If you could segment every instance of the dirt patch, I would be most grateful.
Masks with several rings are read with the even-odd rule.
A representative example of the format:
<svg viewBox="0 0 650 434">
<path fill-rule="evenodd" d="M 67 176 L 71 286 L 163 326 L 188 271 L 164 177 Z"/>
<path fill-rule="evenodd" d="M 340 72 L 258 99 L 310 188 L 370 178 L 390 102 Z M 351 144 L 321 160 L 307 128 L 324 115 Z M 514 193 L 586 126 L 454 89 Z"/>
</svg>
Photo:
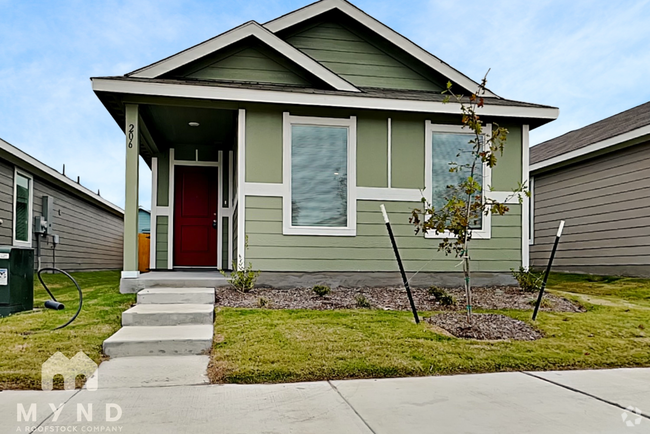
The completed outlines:
<svg viewBox="0 0 650 434">
<path fill-rule="evenodd" d="M 406 311 L 410 309 L 406 291 L 400 287 L 351 288 L 333 288 L 329 294 L 323 297 L 316 295 L 310 288 L 300 288 L 284 290 L 265 288 L 257 288 L 247 293 L 242 293 L 231 288 L 216 288 L 216 306 L 246 308 L 325 310 L 367 308 L 359 303 L 360 298 L 366 300 L 371 308 L 377 309 Z M 496 310 L 502 309 L 532 310 L 536 295 L 514 287 L 478 287 L 473 290 L 473 308 Z M 427 289 L 417 288 L 412 290 L 415 303 L 418 311 L 465 311 L 465 291 L 461 288 L 446 289 L 447 293 L 454 297 L 456 303 L 451 306 L 442 305 L 437 298 L 428 293 Z M 582 307 L 564 298 L 546 293 L 541 310 L 560 312 L 578 312 L 585 311 Z"/>
<path fill-rule="evenodd" d="M 533 328 L 524 322 L 504 315 L 492 314 L 472 314 L 471 325 L 467 319 L 467 315 L 462 313 L 442 313 L 426 319 L 427 322 L 448 332 L 454 336 L 461 338 L 484 340 L 509 340 L 532 341 L 543 337 L 541 332 Z"/>
</svg>

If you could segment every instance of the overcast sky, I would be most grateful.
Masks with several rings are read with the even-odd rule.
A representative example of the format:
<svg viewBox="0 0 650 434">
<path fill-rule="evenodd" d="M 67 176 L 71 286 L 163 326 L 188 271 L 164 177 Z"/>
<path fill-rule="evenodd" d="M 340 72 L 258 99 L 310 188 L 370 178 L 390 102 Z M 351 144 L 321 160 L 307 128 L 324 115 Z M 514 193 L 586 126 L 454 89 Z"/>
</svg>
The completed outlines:
<svg viewBox="0 0 650 434">
<path fill-rule="evenodd" d="M 56 1 L 0 0 L 0 137 L 59 171 L 65 162 L 66 173 L 102 195 L 122 207 L 124 200 L 124 135 L 91 90 L 90 76 L 121 75 L 201 42 L 251 19 L 262 23 L 309 3 L 305 1 L 288 0 L 124 1 Z M 354 0 L 354 4 L 477 81 L 491 68 L 488 87 L 502 97 L 560 107 L 560 119 L 531 132 L 531 144 L 536 144 L 650 100 L 650 1 L 572 1 L 560 0 L 512 1 L 448 0 L 408 1 Z M 149 208 L 150 183 L 148 169 L 143 163 L 141 205 Z"/>
</svg>

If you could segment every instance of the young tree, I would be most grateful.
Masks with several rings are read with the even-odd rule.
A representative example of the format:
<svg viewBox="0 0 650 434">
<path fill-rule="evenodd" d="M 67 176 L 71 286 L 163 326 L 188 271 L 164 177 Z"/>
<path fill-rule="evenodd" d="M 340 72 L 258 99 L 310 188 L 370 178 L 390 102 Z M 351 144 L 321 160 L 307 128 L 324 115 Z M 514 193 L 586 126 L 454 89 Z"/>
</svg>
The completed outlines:
<svg viewBox="0 0 650 434">
<path fill-rule="evenodd" d="M 484 97 L 486 90 L 487 72 L 476 92 L 467 97 L 453 92 L 451 82 L 447 83 L 444 102 L 447 103 L 452 99 L 460 105 L 462 127 L 472 134 L 468 144 L 471 148 L 470 159 L 464 158 L 465 162 L 449 161 L 449 172 L 460 174 L 458 184 L 446 186 L 443 205 L 435 208 L 426 198 L 422 197 L 422 208 L 414 209 L 409 220 L 415 227 L 415 234 L 432 232 L 447 235 L 440 243 L 438 249 L 448 255 L 453 253 L 462 259 L 467 306 L 467 317 L 470 324 L 472 311 L 471 282 L 469 245 L 472 238 L 473 228 L 483 215 L 488 213 L 503 215 L 510 210 L 505 204 L 485 196 L 481 167 L 495 168 L 498 154 L 502 156 L 508 130 L 493 122 L 491 131 L 486 130 L 478 112 L 484 105 Z M 530 194 L 520 182 L 517 189 L 513 189 L 513 196 L 518 194 L 520 203 L 522 203 L 521 193 Z M 455 158 L 459 158 L 464 150 L 459 149 Z M 489 192 L 492 187 L 486 186 Z"/>
</svg>

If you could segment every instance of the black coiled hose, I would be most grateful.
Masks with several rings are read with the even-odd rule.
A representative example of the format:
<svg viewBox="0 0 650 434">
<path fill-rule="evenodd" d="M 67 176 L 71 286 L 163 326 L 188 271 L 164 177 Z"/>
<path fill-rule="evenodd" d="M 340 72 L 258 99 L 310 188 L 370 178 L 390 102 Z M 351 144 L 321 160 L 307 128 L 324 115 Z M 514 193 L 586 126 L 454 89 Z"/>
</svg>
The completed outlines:
<svg viewBox="0 0 650 434">
<path fill-rule="evenodd" d="M 67 272 L 57 268 L 51 267 L 47 268 L 42 268 L 38 270 L 37 275 L 40 282 L 54 303 L 48 304 L 46 301 L 46 307 L 56 309 L 58 310 L 63 309 L 63 304 L 59 303 L 56 299 L 43 280 L 40 274 L 44 271 L 49 271 L 58 272 L 63 274 L 71 280 L 77 288 L 79 296 L 79 305 L 77 311 L 72 318 L 62 325 L 52 330 L 58 330 L 66 327 L 69 325 L 77 318 L 81 311 L 83 303 L 83 296 L 82 291 L 79 285 L 75 279 Z"/>
</svg>

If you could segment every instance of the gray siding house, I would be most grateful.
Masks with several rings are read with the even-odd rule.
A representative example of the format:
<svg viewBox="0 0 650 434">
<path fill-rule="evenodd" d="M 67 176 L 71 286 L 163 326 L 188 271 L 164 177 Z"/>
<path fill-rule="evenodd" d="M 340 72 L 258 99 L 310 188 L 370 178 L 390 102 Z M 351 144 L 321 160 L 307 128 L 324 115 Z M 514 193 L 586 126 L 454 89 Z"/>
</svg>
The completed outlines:
<svg viewBox="0 0 650 434">
<path fill-rule="evenodd" d="M 554 269 L 567 272 L 650 277 L 650 102 L 532 147 L 530 151 L 530 173 L 532 193 L 531 267 L 546 266 L 559 220 L 566 220 L 566 226 L 554 264 Z"/>
<path fill-rule="evenodd" d="M 122 209 L 6 142 L 0 138 L 0 245 L 12 245 L 22 247 L 36 247 L 39 239 L 41 246 L 41 265 L 45 267 L 54 266 L 69 271 L 78 271 L 122 269 L 123 224 L 124 214 Z M 38 234 L 34 218 L 47 214 L 43 207 L 44 201 L 50 203 L 52 228 L 47 235 Z M 55 245 L 55 234 L 58 241 Z"/>
</svg>

